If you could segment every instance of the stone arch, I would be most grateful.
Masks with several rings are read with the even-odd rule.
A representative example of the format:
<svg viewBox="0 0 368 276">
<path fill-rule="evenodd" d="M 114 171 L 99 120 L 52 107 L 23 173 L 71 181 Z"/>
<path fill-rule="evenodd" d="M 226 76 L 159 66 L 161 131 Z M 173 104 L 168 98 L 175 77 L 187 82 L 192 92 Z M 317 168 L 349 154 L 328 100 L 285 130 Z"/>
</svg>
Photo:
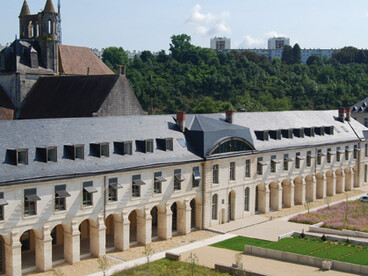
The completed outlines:
<svg viewBox="0 0 368 276">
<path fill-rule="evenodd" d="M 345 179 L 345 191 L 351 191 L 353 187 L 352 186 L 352 173 L 350 168 L 346 168 L 344 169 Z"/>
<path fill-rule="evenodd" d="M 261 213 L 265 213 L 268 211 L 267 204 L 267 197 L 268 189 L 262 184 L 260 184 L 256 186 L 255 193 L 256 204 L 255 205 L 255 211 Z"/>
<path fill-rule="evenodd" d="M 161 216 L 158 214 L 163 212 L 161 205 L 156 205 L 151 208 L 150 213 L 152 219 L 151 224 L 152 222 L 151 231 L 151 236 L 152 240 L 154 239 L 158 239 L 159 237 L 159 230 L 160 224 L 162 224 L 164 223 L 159 220 L 161 220 Z"/>
<path fill-rule="evenodd" d="M 307 175 L 305 178 L 306 188 L 306 200 L 310 202 L 314 201 L 315 197 L 315 188 L 313 178 L 311 175 Z"/>
<path fill-rule="evenodd" d="M 276 211 L 280 209 L 281 209 L 280 204 L 280 195 L 279 193 L 281 189 L 279 184 L 275 182 L 271 182 L 268 186 L 269 186 L 270 194 L 269 206 L 270 210 L 272 210 Z"/>
<path fill-rule="evenodd" d="M 197 228 L 197 229 L 201 228 L 201 201 L 199 198 L 195 197 L 193 198 L 192 198 L 190 202 L 191 212 L 191 229 L 193 229 Z"/>
<path fill-rule="evenodd" d="M 233 189 L 228 195 L 228 221 L 236 220 L 235 219 L 235 215 L 236 209 L 235 211 L 236 205 L 236 193 Z"/>
<path fill-rule="evenodd" d="M 65 261 L 65 256 L 67 253 L 65 248 L 66 238 L 65 232 L 67 232 L 68 228 L 65 224 L 59 224 L 52 227 L 50 233 L 52 240 L 52 262 L 57 264 Z"/>
<path fill-rule="evenodd" d="M 130 230 L 129 231 L 129 240 L 130 244 L 134 244 L 138 243 L 138 237 L 141 231 L 143 231 L 146 229 L 140 229 L 138 226 L 138 217 L 142 217 L 143 215 L 142 211 L 138 209 L 135 209 L 130 212 L 128 216 Z"/>
<path fill-rule="evenodd" d="M 20 236 L 19 240 L 21 244 L 21 265 L 22 271 L 32 271 L 36 269 L 36 256 L 37 252 L 36 243 L 36 237 L 40 237 L 40 233 L 37 230 L 33 229 L 28 229 L 23 232 Z"/>
<path fill-rule="evenodd" d="M 116 237 L 115 239 L 116 232 L 115 234 L 116 223 L 120 223 L 121 222 L 121 218 L 119 215 L 115 214 L 110 214 L 105 220 L 105 224 L 106 228 L 105 232 L 106 238 L 106 249 L 109 250 L 116 248 Z"/>
<path fill-rule="evenodd" d="M 294 204 L 297 205 L 301 205 L 304 203 L 303 188 L 303 181 L 301 177 L 296 177 L 294 180 Z"/>
<path fill-rule="evenodd" d="M 96 225 L 96 222 L 92 219 L 85 219 L 80 223 L 78 228 L 80 233 L 80 258 L 86 258 L 90 256 L 91 254 L 91 239 L 92 237 L 90 229 L 91 227 Z"/>
<path fill-rule="evenodd" d="M 284 179 L 281 184 L 282 188 L 282 208 L 289 208 L 293 206 L 293 186 L 289 179 Z"/>
<path fill-rule="evenodd" d="M 322 174 L 321 173 L 317 173 L 316 176 L 316 198 L 319 199 L 323 199 L 325 196 L 324 178 Z"/>
<path fill-rule="evenodd" d="M 331 171 L 327 171 L 326 174 L 326 196 L 333 196 L 335 194 L 334 177 L 333 173 Z"/>
<path fill-rule="evenodd" d="M 343 193 L 345 191 L 345 187 L 343 179 L 344 176 L 342 171 L 338 169 L 335 171 L 336 179 L 336 191 L 337 195 L 339 193 Z"/>
</svg>

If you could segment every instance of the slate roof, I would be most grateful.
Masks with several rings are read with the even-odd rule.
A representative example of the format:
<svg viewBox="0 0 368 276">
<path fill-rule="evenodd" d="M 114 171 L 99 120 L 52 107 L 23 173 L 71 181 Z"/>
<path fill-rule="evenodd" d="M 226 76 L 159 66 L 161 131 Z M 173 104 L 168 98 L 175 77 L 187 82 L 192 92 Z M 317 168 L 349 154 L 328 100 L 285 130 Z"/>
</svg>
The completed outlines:
<svg viewBox="0 0 368 276">
<path fill-rule="evenodd" d="M 20 118 L 55 118 L 78 117 L 92 117 L 93 113 L 97 112 L 109 93 L 111 89 L 118 79 L 118 75 L 101 75 L 99 76 L 73 76 L 51 77 L 41 77 L 32 88 L 28 95 L 21 109 Z"/>
<path fill-rule="evenodd" d="M 28 181 L 38 181 L 69 177 L 86 176 L 98 173 L 114 172 L 129 170 L 137 170 L 149 167 L 159 167 L 191 162 L 199 162 L 205 160 L 207 154 L 206 150 L 199 152 L 196 144 L 203 142 L 203 149 L 209 150 L 214 145 L 211 141 L 218 141 L 227 137 L 237 137 L 248 140 L 258 152 L 266 152 L 279 151 L 297 148 L 306 148 L 345 143 L 354 143 L 360 140 L 366 141 L 368 129 L 353 119 L 349 122 L 341 122 L 337 120 L 337 110 L 329 111 L 299 111 L 236 113 L 233 118 L 233 124 L 225 122 L 225 114 L 207 114 L 187 115 L 186 120 L 187 128 L 183 134 L 176 125 L 173 115 L 128 116 L 114 117 L 26 120 L 0 122 L 0 156 L 2 160 L 0 164 L 0 185 L 8 185 Z M 334 135 L 327 135 L 301 138 L 295 137 L 291 139 L 283 138 L 279 140 L 270 139 L 266 141 L 258 140 L 254 132 L 258 130 L 268 130 L 315 127 L 321 126 L 334 126 Z M 134 141 L 158 138 L 173 138 L 174 146 L 174 151 L 165 151 L 157 149 L 155 140 L 155 149 L 153 153 L 137 152 Z M 41 163 L 35 160 L 35 151 L 38 146 L 57 146 L 58 156 L 58 162 Z M 21 165 L 17 166 L 7 163 L 6 150 L 13 149 L 29 148 L 29 165 Z M 75 161 L 64 158 L 63 147 L 68 144 L 85 144 L 85 159 Z M 89 144 L 94 143 L 110 142 L 110 157 L 98 158 L 90 155 Z M 113 153 L 113 141 L 133 141 L 133 155 L 120 155 Z M 178 138 L 186 141 L 186 147 L 181 146 Z M 196 134 L 201 134 L 202 140 L 198 140 Z"/>
<path fill-rule="evenodd" d="M 4 90 L 3 90 L 1 86 L 0 87 L 0 120 L 13 120 L 14 116 L 14 110 L 11 101 Z"/>
<path fill-rule="evenodd" d="M 96 56 L 89 48 L 85 47 L 70 46 L 64 45 L 58 45 L 59 53 L 59 68 L 60 74 L 71 75 L 86 75 L 89 67 L 89 75 L 109 75 L 114 74 L 103 62 L 103 61 Z"/>
<path fill-rule="evenodd" d="M 367 97 L 361 101 L 357 103 L 352 106 L 351 107 L 351 112 L 354 113 L 367 113 L 368 111 L 368 97 Z"/>
</svg>

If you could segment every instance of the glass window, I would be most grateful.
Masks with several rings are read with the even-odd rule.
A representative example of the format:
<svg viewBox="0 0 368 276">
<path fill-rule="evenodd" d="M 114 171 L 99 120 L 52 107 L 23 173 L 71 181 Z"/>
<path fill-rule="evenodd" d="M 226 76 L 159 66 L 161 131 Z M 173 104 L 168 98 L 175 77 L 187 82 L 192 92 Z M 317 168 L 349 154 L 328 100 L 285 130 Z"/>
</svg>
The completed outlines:
<svg viewBox="0 0 368 276">
<path fill-rule="evenodd" d="M 368 144 L 365 144 L 365 157 L 368 157 Z"/>
<path fill-rule="evenodd" d="M 218 202 L 218 196 L 216 193 L 214 196 L 213 194 L 212 201 L 212 220 L 217 220 L 217 216 Z"/>
<path fill-rule="evenodd" d="M 214 154 L 218 154 L 232 152 L 243 151 L 252 150 L 252 148 L 247 144 L 243 141 L 239 140 L 227 140 L 219 145 L 212 151 L 211 155 Z"/>
<path fill-rule="evenodd" d="M 75 159 L 84 159 L 84 145 L 76 145 L 75 148 Z"/>
<path fill-rule="evenodd" d="M 327 151 L 327 163 L 331 163 L 331 158 L 332 160 L 331 156 L 332 158 L 331 153 L 331 148 L 328 148 Z"/>
<path fill-rule="evenodd" d="M 322 150 L 320 149 L 318 149 L 317 154 L 317 165 L 321 165 L 322 161 Z"/>
<path fill-rule="evenodd" d="M 181 175 L 181 169 L 175 169 L 174 172 L 174 190 L 181 190 L 181 182 L 184 180 Z"/>
<path fill-rule="evenodd" d="M 345 146 L 345 160 L 349 160 L 349 152 L 350 154 L 349 146 Z"/>
<path fill-rule="evenodd" d="M 307 153 L 307 162 L 306 163 L 307 167 L 310 167 L 312 162 L 312 153 L 313 152 L 309 151 Z"/>
<path fill-rule="evenodd" d="M 93 204 L 93 193 L 95 193 L 98 191 L 93 187 L 93 183 L 92 181 L 88 181 L 83 183 L 83 206 L 92 206 Z"/>
<path fill-rule="evenodd" d="M 28 151 L 27 149 L 23 149 L 21 150 L 17 150 L 17 164 L 21 164 L 26 165 L 28 164 Z"/>
<path fill-rule="evenodd" d="M 25 189 L 24 192 L 24 216 L 29 216 L 36 215 L 37 213 L 36 206 L 37 208 L 37 201 L 41 200 L 40 199 L 37 195 L 37 189 L 35 188 L 31 188 L 33 189 Z"/>
<path fill-rule="evenodd" d="M 248 186 L 245 190 L 244 197 L 244 211 L 249 211 L 249 200 L 250 190 Z"/>
<path fill-rule="evenodd" d="M 112 202 L 116 202 L 118 199 L 118 195 L 117 193 L 119 184 L 118 183 L 118 178 L 110 178 L 109 181 L 108 198 L 109 201 Z"/>
<path fill-rule="evenodd" d="M 166 141 L 166 150 L 169 151 L 173 151 L 173 139 L 171 138 L 167 138 Z"/>
<path fill-rule="evenodd" d="M 50 162 L 57 162 L 57 148 L 55 147 L 49 147 L 51 148 L 47 148 L 47 161 Z"/>
<path fill-rule="evenodd" d="M 66 190 L 66 185 L 58 185 L 56 186 L 55 187 L 55 211 L 62 211 L 66 210 L 66 198 L 69 197 L 70 197 L 70 195 Z"/>
<path fill-rule="evenodd" d="M 251 170 L 250 161 L 252 160 L 248 159 L 245 161 L 245 177 L 248 178 L 251 176 Z"/>
<path fill-rule="evenodd" d="M 145 141 L 146 145 L 146 152 L 152 153 L 153 151 L 153 140 L 147 140 Z"/>
<path fill-rule="evenodd" d="M 263 173 L 263 164 L 264 166 L 263 161 L 263 157 L 258 157 L 257 160 L 257 173 L 258 175 L 262 175 Z"/>
<path fill-rule="evenodd" d="M 193 174 L 192 172 L 193 178 L 192 187 L 199 187 L 201 179 L 200 171 L 199 167 L 193 167 Z"/>
<path fill-rule="evenodd" d="M 141 195 L 141 185 L 142 185 L 146 184 L 141 180 L 141 176 L 139 175 L 133 175 L 132 178 L 132 197 L 140 197 Z"/>
<path fill-rule="evenodd" d="M 271 173 L 275 173 L 276 171 L 277 164 L 276 161 L 276 155 L 272 155 L 271 158 Z"/>
<path fill-rule="evenodd" d="M 217 165 L 213 165 L 213 184 L 218 184 L 219 182 L 219 165 L 215 164 Z"/>
<path fill-rule="evenodd" d="M 109 144 L 107 143 L 102 143 L 101 145 L 100 143 L 100 147 L 101 153 L 100 151 L 101 158 L 102 156 L 106 157 L 109 157 Z"/>
<path fill-rule="evenodd" d="M 157 194 L 161 194 L 162 188 L 162 182 L 166 181 L 166 179 L 162 177 L 162 172 L 155 172 L 154 175 L 154 193 Z"/>
<path fill-rule="evenodd" d="M 230 179 L 231 181 L 235 180 L 235 162 L 230 162 L 230 173 L 229 171 L 230 175 Z"/>
<path fill-rule="evenodd" d="M 336 161 L 340 162 L 341 160 L 341 154 L 340 147 L 337 147 L 337 148 L 336 152 L 337 150 L 336 155 Z"/>
<path fill-rule="evenodd" d="M 3 221 L 4 219 L 4 206 L 9 204 L 7 202 L 4 198 L 4 192 L 0 192 L 0 221 Z"/>
<path fill-rule="evenodd" d="M 124 155 L 132 155 L 132 142 L 128 141 L 130 142 L 124 142 Z"/>
</svg>

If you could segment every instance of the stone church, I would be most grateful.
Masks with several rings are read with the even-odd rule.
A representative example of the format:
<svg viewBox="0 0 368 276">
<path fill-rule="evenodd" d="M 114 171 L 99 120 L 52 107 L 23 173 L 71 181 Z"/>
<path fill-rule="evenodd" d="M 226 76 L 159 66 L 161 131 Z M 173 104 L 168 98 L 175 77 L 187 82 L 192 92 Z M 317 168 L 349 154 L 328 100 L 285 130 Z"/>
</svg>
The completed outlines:
<svg viewBox="0 0 368 276">
<path fill-rule="evenodd" d="M 22 118 L 88 117 L 99 116 L 143 115 L 145 113 L 139 103 L 125 75 L 125 71 L 120 69 L 117 77 L 89 48 L 74 46 L 60 45 L 57 34 L 57 24 L 58 14 L 55 10 L 52 0 L 47 0 L 44 9 L 36 14 L 31 14 L 27 1 L 24 1 L 19 17 L 20 37 L 0 52 L 0 119 L 7 120 Z M 89 103 L 88 112 L 80 112 L 76 109 L 65 108 L 65 104 L 70 105 L 71 103 L 78 104 Z M 74 102 L 75 98 L 74 94 L 84 97 L 77 102 Z M 89 94 L 88 87 L 94 87 L 93 94 Z M 100 79 L 109 79 L 104 86 Z M 53 112 L 46 111 L 49 106 L 53 107 Z M 59 102 L 59 98 L 66 98 L 63 102 Z M 51 85 L 45 88 L 44 83 L 48 83 Z M 82 78 L 84 85 L 79 85 Z M 100 82 L 98 86 L 93 85 Z M 25 106 L 26 111 L 22 111 Z"/>
</svg>

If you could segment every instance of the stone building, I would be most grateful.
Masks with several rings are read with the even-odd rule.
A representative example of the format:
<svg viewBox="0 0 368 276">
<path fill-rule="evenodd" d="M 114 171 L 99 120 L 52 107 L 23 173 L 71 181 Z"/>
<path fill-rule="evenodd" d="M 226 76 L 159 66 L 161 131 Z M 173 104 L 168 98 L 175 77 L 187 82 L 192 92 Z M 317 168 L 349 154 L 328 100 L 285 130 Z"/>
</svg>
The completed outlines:
<svg viewBox="0 0 368 276">
<path fill-rule="evenodd" d="M 368 97 L 364 99 L 350 107 L 351 112 L 351 116 L 356 120 L 365 126 L 368 127 Z"/>
<path fill-rule="evenodd" d="M 278 210 L 351 190 L 367 184 L 367 165 L 368 161 L 367 128 L 345 114 L 345 110 L 334 111 L 296 111 L 253 113 L 199 114 L 187 114 L 180 112 L 176 115 L 49 119 L 9 121 L 0 121 L 0 155 L 3 159 L 0 166 L 0 269 L 8 275 L 16 275 L 37 269 L 45 271 L 62 262 L 75 263 L 87 256 L 102 256 L 108 249 L 125 250 L 136 244 L 147 244 L 156 239 L 167 239 L 177 234 L 186 234 L 196 229 L 200 229 L 238 219 L 254 214 Z"/>
</svg>

